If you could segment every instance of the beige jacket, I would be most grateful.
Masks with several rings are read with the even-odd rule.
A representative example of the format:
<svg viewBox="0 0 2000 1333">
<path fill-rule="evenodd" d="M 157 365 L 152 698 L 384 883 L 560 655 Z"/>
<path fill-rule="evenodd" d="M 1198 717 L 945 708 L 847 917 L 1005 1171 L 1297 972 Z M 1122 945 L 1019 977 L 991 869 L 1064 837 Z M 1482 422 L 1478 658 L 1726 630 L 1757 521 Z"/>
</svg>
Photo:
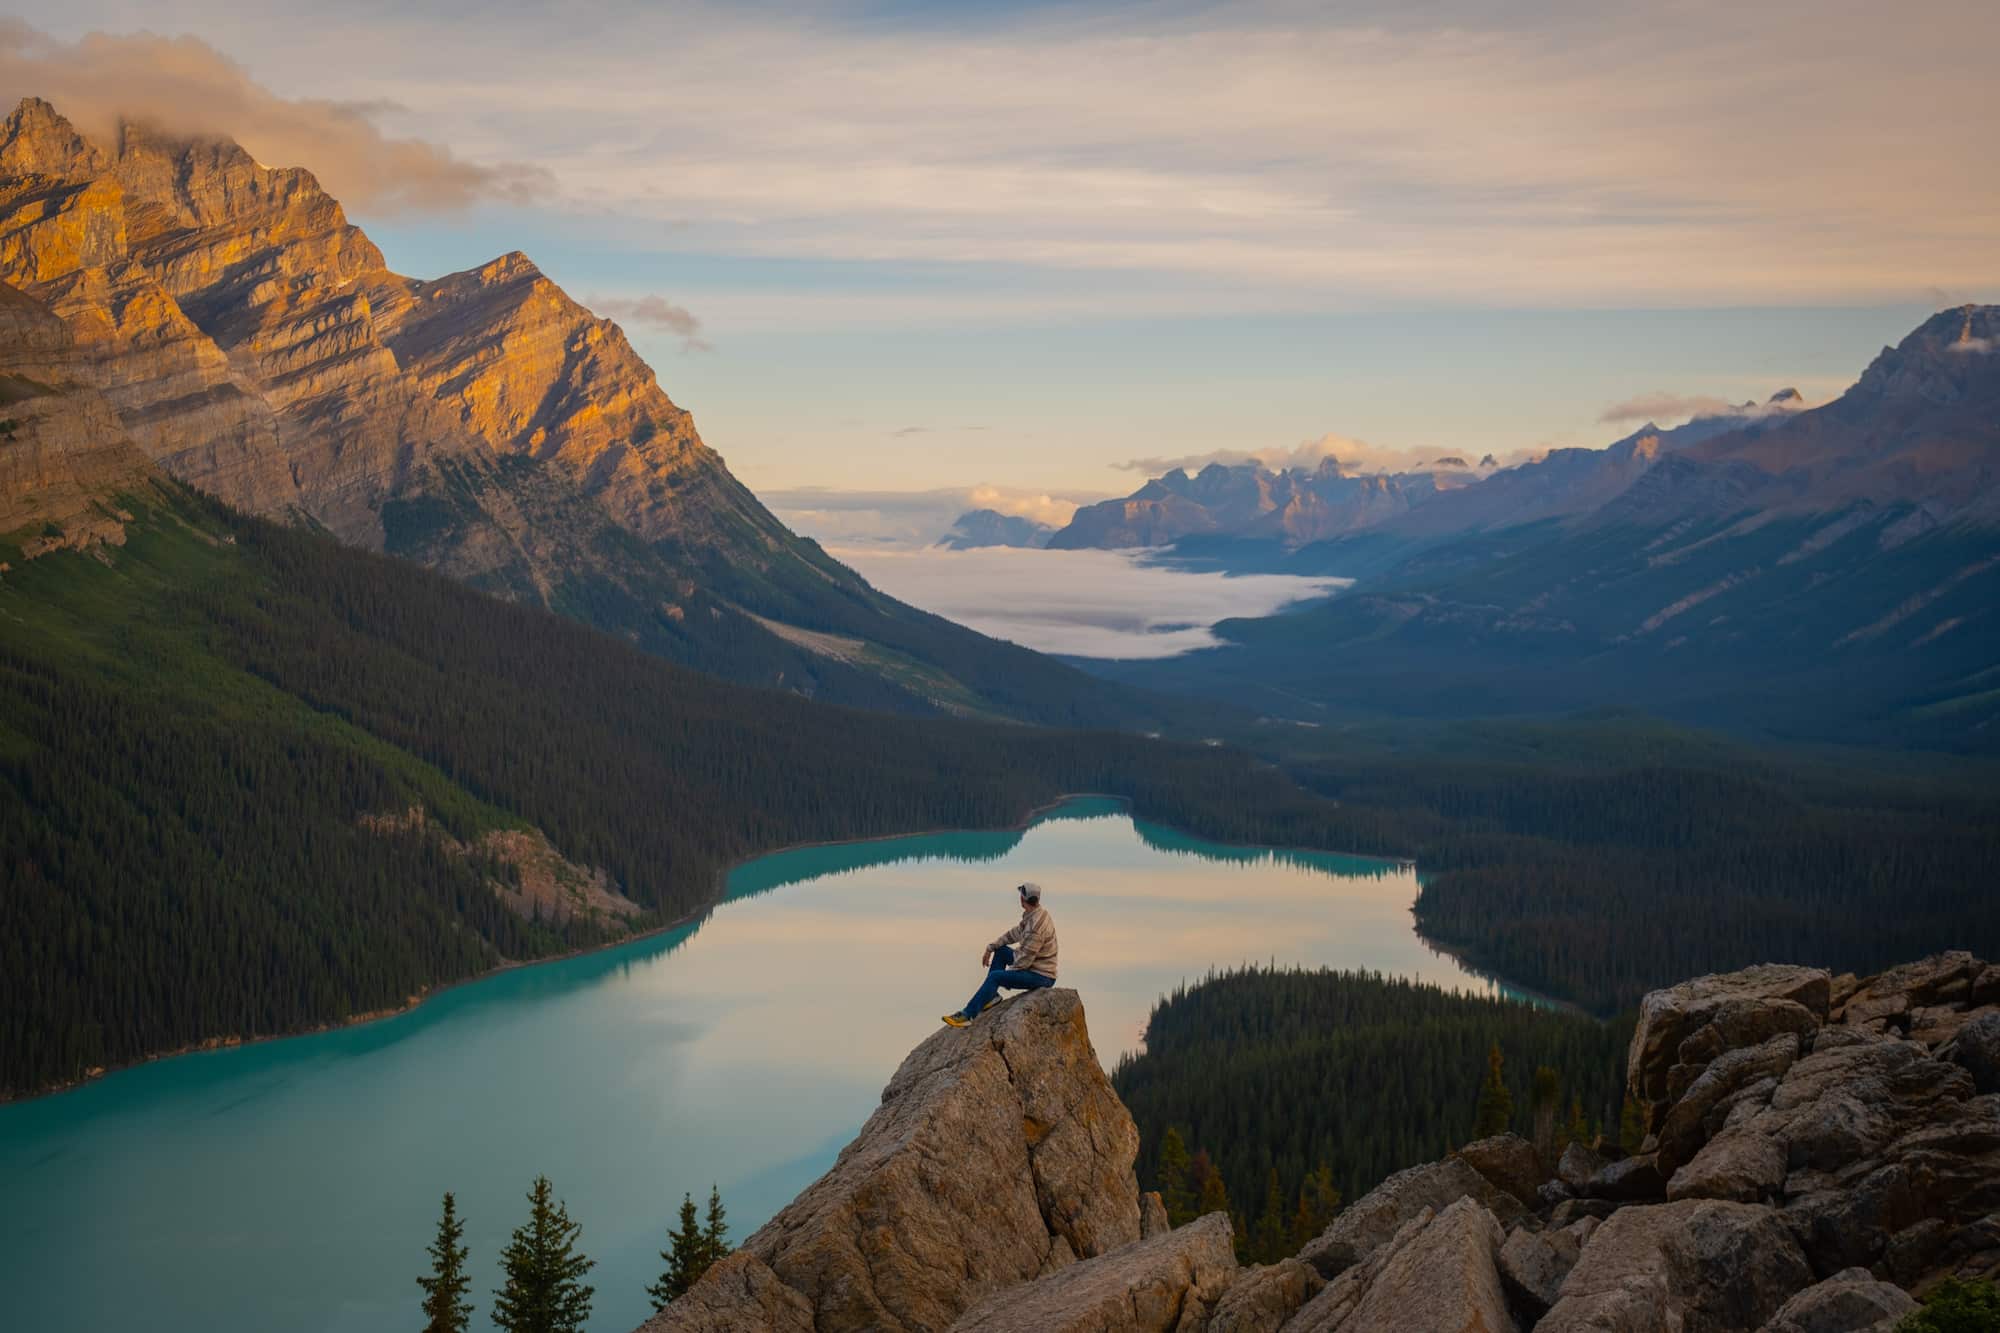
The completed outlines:
<svg viewBox="0 0 2000 1333">
<path fill-rule="evenodd" d="M 1057 936 L 1050 914 L 1038 904 L 1025 910 L 1020 921 L 988 946 L 994 949 L 1010 944 L 1014 949 L 1013 971 L 1035 971 L 1052 979 L 1057 977 Z"/>
</svg>

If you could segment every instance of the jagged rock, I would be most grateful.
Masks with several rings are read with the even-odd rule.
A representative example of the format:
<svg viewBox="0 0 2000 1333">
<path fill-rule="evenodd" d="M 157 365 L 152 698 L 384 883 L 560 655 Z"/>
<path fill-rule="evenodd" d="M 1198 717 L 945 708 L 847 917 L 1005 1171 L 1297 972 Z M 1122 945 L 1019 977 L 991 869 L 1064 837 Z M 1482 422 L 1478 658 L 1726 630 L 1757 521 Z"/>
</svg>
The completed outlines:
<svg viewBox="0 0 2000 1333">
<path fill-rule="evenodd" d="M 1622 1208 L 1592 1234 L 1548 1315 L 1536 1327 L 1538 1333 L 1732 1333 L 1760 1326 L 1813 1277 L 1804 1255 L 1773 1208 L 1709 1199 Z"/>
<path fill-rule="evenodd" d="M 1274 1333 L 1327 1284 L 1315 1268 L 1296 1259 L 1287 1259 L 1275 1264 L 1242 1270 L 1209 1314 L 1206 1333 Z"/>
<path fill-rule="evenodd" d="M 1593 1175 L 1584 1188 L 1588 1196 L 1620 1202 L 1631 1202 L 1660 1199 L 1664 1195 L 1665 1183 L 1653 1154 L 1641 1154 L 1609 1163 Z"/>
<path fill-rule="evenodd" d="M 1849 1268 L 1792 1296 L 1764 1328 L 1761 1333 L 1887 1333 L 1905 1315 L 1918 1308 L 1916 1301 L 1900 1288 L 1877 1279 L 1865 1268 Z"/>
<path fill-rule="evenodd" d="M 1755 1131 L 1727 1132 L 1705 1144 L 1693 1159 L 1678 1169 L 1667 1183 L 1665 1193 L 1668 1200 L 1706 1198 L 1765 1203 L 1779 1193 L 1787 1178 L 1786 1150 L 1780 1141 Z"/>
<path fill-rule="evenodd" d="M 1588 1220 L 1602 1220 L 1614 1214 L 1620 1205 L 1613 1201 L 1604 1199 L 1578 1199 L 1572 1198 L 1559 1203 L 1551 1212 L 1549 1220 L 1551 1225 L 1559 1228 L 1566 1227 Z"/>
<path fill-rule="evenodd" d="M 1497 1256 L 1496 1265 L 1504 1286 L 1517 1309 L 1536 1320 L 1558 1300 L 1562 1284 L 1579 1257 L 1582 1241 L 1577 1231 L 1569 1228 L 1539 1233 L 1518 1227 L 1508 1235 Z"/>
<path fill-rule="evenodd" d="M 1566 1146 L 1557 1165 L 1556 1173 L 1558 1178 L 1573 1191 L 1583 1192 L 1593 1177 L 1607 1165 L 1603 1157 L 1579 1142 L 1573 1142 Z"/>
<path fill-rule="evenodd" d="M 1969 1001 L 1976 981 L 1987 966 L 1967 951 L 1949 951 L 1895 967 L 1866 980 L 1844 1006 L 1843 1021 L 1855 1025 L 1873 1018 L 1950 1000 Z"/>
<path fill-rule="evenodd" d="M 1540 1187 L 1550 1179 L 1552 1173 L 1542 1162 L 1533 1145 L 1520 1136 L 1509 1133 L 1478 1140 L 1457 1150 L 1455 1155 L 1465 1161 L 1488 1180 L 1531 1208 L 1538 1203 Z"/>
<path fill-rule="evenodd" d="M 1939 1056 L 1969 1071 L 1978 1094 L 2000 1093 L 2000 1010 L 1989 1010 L 1973 1017 L 1961 1027 L 1946 1047 L 1938 1052 Z"/>
<path fill-rule="evenodd" d="M 767 1330 L 771 1333 L 813 1333 L 813 1307 L 802 1295 L 786 1286 L 768 1266 L 741 1249 L 714 1265 L 699 1283 L 663 1311 L 641 1325 L 637 1333 L 747 1333 L 751 1330 Z"/>
<path fill-rule="evenodd" d="M 1785 1075 L 1798 1056 L 1800 1042 L 1797 1033 L 1784 1032 L 1758 1044 L 1725 1051 L 1715 1058 L 1660 1117 L 1658 1158 L 1661 1171 L 1669 1177 L 1720 1128 L 1739 1093 Z"/>
<path fill-rule="evenodd" d="M 1563 1202 L 1574 1197 L 1574 1191 L 1560 1179 L 1545 1181 L 1538 1189 L 1535 1205 L 1538 1209 L 1551 1209 Z"/>
<path fill-rule="evenodd" d="M 1645 996 L 1628 1055 L 1628 1091 L 1649 1113 L 1649 1128 L 1656 1131 L 1663 1121 L 1666 1105 L 1688 1087 L 1715 1056 L 1729 1048 L 1760 1043 L 1783 1032 L 1804 1033 L 1816 1030 L 1827 1018 L 1831 976 L 1822 969 L 1783 965 L 1764 965 L 1733 973 L 1702 977 Z"/>
<path fill-rule="evenodd" d="M 1500 1333 L 1517 1327 L 1509 1311 L 1495 1261 L 1504 1236 L 1492 1213 L 1472 1198 L 1461 1198 L 1440 1212 L 1413 1220 L 1419 1224 L 1398 1233 L 1384 1262 L 1369 1265 L 1365 1283 L 1353 1284 L 1345 1303 L 1316 1310 L 1318 1297 L 1284 1327 L 1290 1333 L 1462 1333 L 1465 1329 Z"/>
<path fill-rule="evenodd" d="M 961 1030 L 943 1028 L 914 1049 L 885 1088 L 881 1104 L 828 1172 L 746 1240 L 742 1248 L 810 1303 L 816 1330 L 941 1329 L 989 1293 L 1135 1242 L 1139 1233 L 1135 1128 L 1098 1063 L 1075 991 L 1050 988 L 1015 1000 Z M 706 1291 L 703 1299 L 720 1310 L 723 1299 Z M 1169 1242 L 1180 1230 L 1146 1243 Z"/>
<path fill-rule="evenodd" d="M 1367 1257 L 1379 1246 L 1392 1239 L 1401 1227 L 1424 1210 L 1441 1211 L 1461 1198 L 1474 1198 L 1505 1224 L 1520 1218 L 1523 1206 L 1460 1158 L 1453 1157 L 1397 1172 L 1354 1203 L 1343 1208 L 1326 1230 L 1300 1250 L 1297 1257 L 1311 1264 L 1330 1280 Z"/>
<path fill-rule="evenodd" d="M 1161 1194 L 1156 1191 L 1148 1191 L 1140 1196 L 1140 1237 L 1144 1239 L 1163 1233 L 1171 1227 Z"/>
<path fill-rule="evenodd" d="M 1237 1277 L 1231 1222 L 1225 1213 L 1212 1213 L 1182 1227 L 1070 1266 L 1044 1278 L 990 1294 L 949 1327 L 956 1333 L 1007 1333 L 1022 1329 L 1047 1330 L 1051 1333 L 1166 1333 L 1207 1328 L 1208 1313 Z"/>
</svg>

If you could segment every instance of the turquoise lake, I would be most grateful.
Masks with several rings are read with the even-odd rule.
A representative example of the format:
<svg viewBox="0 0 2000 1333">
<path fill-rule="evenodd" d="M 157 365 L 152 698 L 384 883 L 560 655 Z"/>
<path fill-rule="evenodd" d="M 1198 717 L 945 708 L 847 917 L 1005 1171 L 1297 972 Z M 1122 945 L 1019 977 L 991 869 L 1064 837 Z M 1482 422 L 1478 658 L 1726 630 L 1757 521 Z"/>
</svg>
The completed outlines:
<svg viewBox="0 0 2000 1333">
<path fill-rule="evenodd" d="M 1107 1068 L 1140 1044 L 1145 1016 L 1159 995 L 1212 969 L 1248 962 L 1367 968 L 1485 993 L 1494 986 L 1428 947 L 1412 930 L 1413 869 L 1370 859 L 1217 845 L 1132 818 L 1115 801 L 1071 800 L 1020 832 L 939 834 L 785 851 L 736 868 L 723 902 L 696 924 L 589 956 L 515 970 L 443 993 L 408 1014 L 344 1030 L 153 1062 L 62 1094 L 0 1109 L 0 1326 L 49 1333 L 132 1327 L 159 1333 L 346 1333 L 416 1327 L 419 1274 L 442 1191 L 453 1190 L 468 1224 L 476 1328 L 486 1328 L 500 1247 L 526 1214 L 525 1189 L 544 1172 L 583 1228 L 581 1247 L 596 1260 L 594 1333 L 626 1333 L 651 1310 L 644 1293 L 682 1194 L 721 1186 L 735 1240 L 747 1235 L 821 1172 L 867 1116 L 900 1059 L 975 989 L 982 945 L 1016 919 L 1014 883 L 1040 881 L 1061 937 L 1062 983 L 1082 992 L 1096 1049 Z"/>
</svg>

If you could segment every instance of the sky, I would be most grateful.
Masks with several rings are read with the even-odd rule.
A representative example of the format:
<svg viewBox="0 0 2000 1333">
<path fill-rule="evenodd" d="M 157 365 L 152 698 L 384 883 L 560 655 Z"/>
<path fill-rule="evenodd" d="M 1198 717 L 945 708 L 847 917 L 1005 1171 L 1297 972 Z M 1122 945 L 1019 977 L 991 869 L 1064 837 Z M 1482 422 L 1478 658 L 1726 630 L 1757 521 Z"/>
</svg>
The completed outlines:
<svg viewBox="0 0 2000 1333">
<path fill-rule="evenodd" d="M 1159 460 L 1337 455 L 1396 461 L 1607 444 L 1653 409 L 1665 425 L 1700 402 L 1758 400 L 1787 385 L 1823 402 L 1936 307 L 2000 297 L 2000 172 L 1993 170 L 1990 62 L 2000 10 L 1986 0 L 1490 4 L 1489 0 L 1226 4 L 458 4 L 79 0 L 0 24 L 0 95 L 43 94 L 89 129 L 125 113 L 237 138 L 264 162 L 311 167 L 403 272 L 434 277 L 518 248 L 584 303 L 621 322 L 710 443 L 759 493 L 814 497 L 818 515 L 863 512 L 828 493 L 941 493 L 1058 521 L 1077 501 L 1132 490 Z"/>
</svg>

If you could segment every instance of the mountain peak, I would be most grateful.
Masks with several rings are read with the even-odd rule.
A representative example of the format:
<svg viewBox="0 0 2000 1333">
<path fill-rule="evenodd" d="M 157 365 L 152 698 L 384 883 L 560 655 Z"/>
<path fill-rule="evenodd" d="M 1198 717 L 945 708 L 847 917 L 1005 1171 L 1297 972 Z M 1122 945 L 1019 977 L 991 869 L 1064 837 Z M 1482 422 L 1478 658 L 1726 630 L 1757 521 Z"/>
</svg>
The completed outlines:
<svg viewBox="0 0 2000 1333">
<path fill-rule="evenodd" d="M 0 127 L 0 174 L 70 179 L 94 173 L 103 166 L 103 155 L 51 104 L 36 96 L 23 97 Z"/>
</svg>

